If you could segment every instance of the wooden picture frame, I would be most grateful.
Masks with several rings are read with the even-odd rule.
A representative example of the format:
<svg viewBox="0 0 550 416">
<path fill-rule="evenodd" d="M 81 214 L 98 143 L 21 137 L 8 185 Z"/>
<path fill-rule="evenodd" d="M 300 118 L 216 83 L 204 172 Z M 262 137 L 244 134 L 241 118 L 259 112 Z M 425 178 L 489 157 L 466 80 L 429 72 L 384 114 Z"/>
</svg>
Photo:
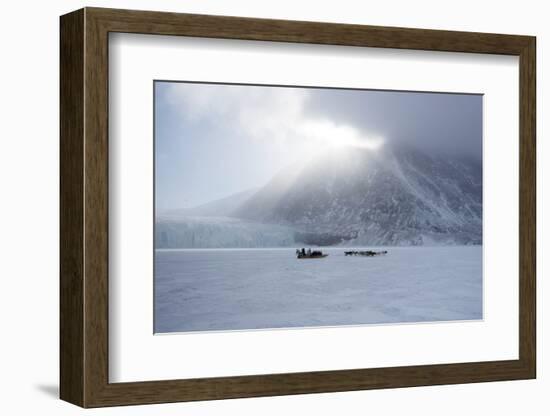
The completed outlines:
<svg viewBox="0 0 550 416">
<path fill-rule="evenodd" d="M 535 267 L 536 237 L 535 62 L 536 42 L 534 37 L 524 36 L 292 21 L 92 8 L 86 8 L 62 16 L 60 21 L 61 39 L 60 62 L 61 72 L 60 111 L 61 159 L 60 328 L 60 395 L 62 399 L 83 407 L 93 407 L 328 392 L 536 378 L 536 310 Z M 520 177 L 519 330 L 519 359 L 515 360 L 278 374 L 123 383 L 110 383 L 108 377 L 108 139 L 108 36 L 110 32 L 287 42 L 509 55 L 519 56 Z"/>
</svg>

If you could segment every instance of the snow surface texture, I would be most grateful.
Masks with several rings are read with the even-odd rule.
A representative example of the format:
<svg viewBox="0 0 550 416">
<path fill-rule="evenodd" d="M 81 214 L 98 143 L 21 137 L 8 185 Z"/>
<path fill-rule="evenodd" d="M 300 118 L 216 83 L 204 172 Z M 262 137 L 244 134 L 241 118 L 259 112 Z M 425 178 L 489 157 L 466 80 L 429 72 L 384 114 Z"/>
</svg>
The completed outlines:
<svg viewBox="0 0 550 416">
<path fill-rule="evenodd" d="M 378 151 L 344 149 L 319 156 L 303 166 L 291 167 L 281 172 L 262 188 L 241 193 L 191 209 L 175 211 L 156 218 L 155 248 L 292 247 L 298 245 L 323 246 L 349 246 L 372 245 L 397 246 L 426 245 L 478 245 L 482 243 L 482 162 L 472 157 L 427 154 L 415 149 L 402 146 L 384 148 Z"/>
<path fill-rule="evenodd" d="M 482 246 L 450 246 L 445 247 L 392 247 L 386 256 L 374 257 L 346 257 L 342 248 L 323 249 L 330 255 L 323 259 L 297 260 L 293 249 L 177 250 L 157 250 L 155 262 L 155 333 L 329 326 L 482 319 Z"/>
</svg>

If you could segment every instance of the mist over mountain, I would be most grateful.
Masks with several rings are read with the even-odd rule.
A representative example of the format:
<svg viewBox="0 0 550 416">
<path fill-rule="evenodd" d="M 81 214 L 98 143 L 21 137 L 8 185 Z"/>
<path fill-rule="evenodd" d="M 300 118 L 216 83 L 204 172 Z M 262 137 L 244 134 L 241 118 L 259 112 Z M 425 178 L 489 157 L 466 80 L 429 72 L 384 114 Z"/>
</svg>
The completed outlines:
<svg viewBox="0 0 550 416">
<path fill-rule="evenodd" d="M 252 189 L 246 191 L 240 192 L 221 199 L 216 200 L 194 207 L 171 210 L 167 211 L 162 214 L 162 217 L 166 219 L 169 218 L 180 219 L 183 217 L 231 217 L 235 211 L 241 207 L 245 202 L 257 192 L 257 189 Z"/>
<path fill-rule="evenodd" d="M 478 157 L 442 152 L 428 153 L 417 148 L 401 144 L 384 146 L 377 150 L 348 147 L 333 149 L 320 154 L 301 166 L 292 166 L 280 172 L 260 189 L 236 195 L 193 209 L 156 219 L 156 248 L 173 247 L 253 247 L 307 245 L 356 245 L 462 245 L 482 243 L 482 166 Z M 232 231 L 227 231 L 225 224 L 230 224 Z"/>
</svg>

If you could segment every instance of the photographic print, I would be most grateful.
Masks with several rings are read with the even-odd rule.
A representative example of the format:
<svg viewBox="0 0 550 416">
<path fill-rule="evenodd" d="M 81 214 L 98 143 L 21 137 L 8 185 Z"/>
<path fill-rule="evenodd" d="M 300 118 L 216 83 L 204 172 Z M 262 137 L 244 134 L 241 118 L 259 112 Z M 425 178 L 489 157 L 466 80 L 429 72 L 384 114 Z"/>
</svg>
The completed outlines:
<svg viewBox="0 0 550 416">
<path fill-rule="evenodd" d="M 482 143 L 483 95 L 471 94 L 163 81 L 154 81 L 155 216 L 154 221 L 154 333 L 169 333 L 456 321 L 483 319 L 482 227 L 483 207 Z"/>
</svg>

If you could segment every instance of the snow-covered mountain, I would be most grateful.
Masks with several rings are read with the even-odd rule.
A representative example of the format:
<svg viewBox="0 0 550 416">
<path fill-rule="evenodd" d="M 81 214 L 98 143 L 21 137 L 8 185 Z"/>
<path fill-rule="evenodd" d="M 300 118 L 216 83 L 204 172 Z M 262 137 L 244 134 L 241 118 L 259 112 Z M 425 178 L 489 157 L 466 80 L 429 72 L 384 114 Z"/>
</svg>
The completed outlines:
<svg viewBox="0 0 550 416">
<path fill-rule="evenodd" d="M 293 225 L 302 241 L 312 244 L 367 244 L 390 245 L 455 244 L 480 244 L 482 237 L 482 177 L 481 162 L 472 158 L 443 155 L 428 155 L 412 148 L 398 147 L 375 151 L 346 148 L 333 151 L 313 160 L 296 173 L 283 172 L 245 202 L 233 215 L 260 222 Z"/>
<path fill-rule="evenodd" d="M 228 200 L 237 201 L 225 215 L 241 222 L 240 232 L 248 235 L 243 240 L 252 247 L 267 244 L 289 246 L 302 243 L 308 245 L 383 245 L 482 244 L 482 162 L 470 157 L 439 154 L 430 155 L 409 147 L 387 147 L 375 151 L 350 147 L 332 150 L 316 157 L 299 167 L 295 166 L 281 172 L 262 188 L 242 198 L 238 197 Z M 171 219 L 172 224 L 194 224 L 194 230 L 200 233 L 196 220 L 191 221 L 183 217 Z M 263 231 L 277 237 L 260 239 L 259 224 L 270 225 Z M 203 240 L 206 247 L 217 239 L 216 232 L 207 227 L 212 241 Z M 293 230 L 293 238 L 288 238 L 288 230 Z M 220 236 L 227 234 L 218 230 Z"/>
</svg>

